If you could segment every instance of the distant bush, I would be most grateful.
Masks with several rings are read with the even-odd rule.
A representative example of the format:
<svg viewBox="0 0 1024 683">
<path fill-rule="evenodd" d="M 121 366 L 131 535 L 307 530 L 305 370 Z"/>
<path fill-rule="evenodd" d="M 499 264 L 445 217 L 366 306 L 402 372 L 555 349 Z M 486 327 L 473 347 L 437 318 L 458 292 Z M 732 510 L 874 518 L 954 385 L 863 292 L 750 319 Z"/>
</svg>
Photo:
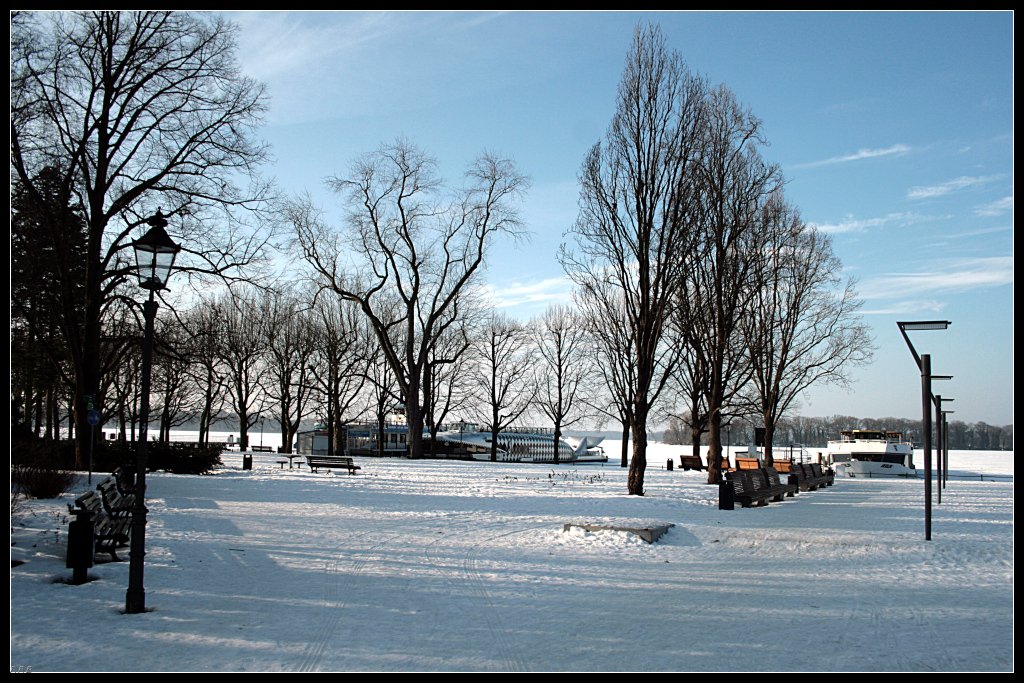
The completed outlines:
<svg viewBox="0 0 1024 683">
<path fill-rule="evenodd" d="M 33 435 L 12 435 L 11 448 L 11 478 L 12 510 L 19 497 L 28 497 L 42 499 L 56 498 L 74 486 L 76 479 L 76 475 L 73 470 L 73 448 L 62 442 L 39 438 Z"/>
<path fill-rule="evenodd" d="M 193 444 L 171 443 L 160 444 L 152 443 L 149 450 L 149 470 L 161 470 L 178 474 L 207 474 L 223 464 L 221 460 L 222 445 L 212 445 L 202 446 Z"/>
<path fill-rule="evenodd" d="M 152 471 L 161 470 L 179 474 L 207 474 L 222 466 L 221 455 L 224 444 L 206 445 L 173 442 L 169 443 L 149 442 L 147 450 L 147 470 Z M 12 440 L 11 455 L 12 466 L 20 466 L 31 469 L 66 471 L 75 469 L 75 441 L 55 441 L 33 437 Z M 120 467 L 134 471 L 136 461 L 135 452 L 136 442 L 100 441 L 95 444 L 92 455 L 92 472 L 111 472 Z M 82 470 L 89 464 L 83 461 Z"/>
<path fill-rule="evenodd" d="M 222 466 L 221 455 L 223 445 L 219 444 L 203 446 L 198 444 L 149 442 L 147 449 L 147 471 L 165 471 L 178 474 L 208 474 L 218 467 Z M 136 443 L 115 442 L 104 442 L 98 468 L 111 472 L 119 466 L 134 470 Z"/>
<path fill-rule="evenodd" d="M 38 499 L 51 499 L 59 496 L 73 487 L 77 479 L 77 474 L 71 471 L 34 465 L 14 465 L 12 469 L 12 501 L 17 494 Z"/>
</svg>

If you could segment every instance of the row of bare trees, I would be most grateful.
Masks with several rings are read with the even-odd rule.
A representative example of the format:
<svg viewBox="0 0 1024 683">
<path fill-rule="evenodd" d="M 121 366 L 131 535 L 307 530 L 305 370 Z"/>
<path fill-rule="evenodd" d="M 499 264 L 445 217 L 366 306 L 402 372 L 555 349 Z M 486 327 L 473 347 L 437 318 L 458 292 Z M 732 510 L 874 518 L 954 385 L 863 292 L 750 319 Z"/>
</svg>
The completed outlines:
<svg viewBox="0 0 1024 683">
<path fill-rule="evenodd" d="M 247 269 L 263 259 L 271 234 L 260 218 L 269 191 L 259 172 L 268 152 L 254 134 L 267 103 L 262 85 L 240 74 L 235 52 L 236 29 L 219 15 L 166 12 L 13 12 L 11 18 L 10 172 L 21 203 L 16 210 L 30 225 L 35 241 L 50 246 L 45 253 L 22 253 L 30 270 L 39 255 L 49 259 L 35 274 L 47 279 L 46 306 L 17 305 L 16 334 L 37 345 L 59 377 L 62 393 L 70 390 L 79 466 L 88 440 L 87 407 L 97 405 L 136 344 L 138 333 L 127 324 L 140 313 L 130 290 L 132 234 L 159 208 L 172 218 L 172 233 L 184 244 L 180 267 L 192 280 L 236 280 L 250 276 Z"/>
<path fill-rule="evenodd" d="M 719 480 L 723 425 L 733 414 L 756 414 L 766 430 L 768 460 L 775 425 L 808 386 L 818 382 L 844 382 L 850 366 L 870 359 L 872 344 L 856 314 L 859 306 L 851 282 L 844 283 L 828 238 L 806 223 L 784 197 L 782 172 L 760 154 L 764 141 L 761 122 L 728 91 L 691 72 L 677 52 L 668 50 L 657 27 L 637 28 L 619 88 L 618 106 L 604 140 L 593 146 L 581 169 L 580 214 L 561 253 L 562 265 L 578 287 L 578 304 L 588 317 L 604 358 L 601 368 L 612 394 L 609 410 L 633 436 L 628 492 L 642 496 L 649 424 L 669 412 L 686 416 L 695 445 L 706 432 L 710 442 L 709 483 Z"/>
<path fill-rule="evenodd" d="M 159 439 L 167 442 L 173 429 L 198 422 L 200 443 L 208 443 L 211 426 L 221 420 L 238 429 L 242 448 L 249 446 L 251 428 L 269 418 L 278 428 L 285 452 L 290 452 L 301 425 L 314 420 L 327 426 L 332 449 L 340 453 L 342 428 L 353 421 L 376 421 L 380 430 L 406 399 L 372 330 L 356 305 L 342 299 L 292 287 L 239 290 L 199 304 L 180 316 L 165 315 L 158 327 L 153 380 L 153 420 L 159 424 Z M 493 435 L 525 419 L 546 419 L 555 425 L 554 453 L 563 431 L 589 414 L 586 402 L 593 392 L 585 329 L 572 309 L 553 305 L 544 315 L 525 324 L 494 312 L 471 324 L 465 320 L 434 344 L 424 377 L 421 407 L 427 432 L 433 437 L 448 420 L 477 421 L 489 426 Z M 138 417 L 137 352 L 110 379 L 106 403 L 122 439 L 134 438 Z"/>
<path fill-rule="evenodd" d="M 336 448 L 344 421 L 371 414 L 380 424 L 397 403 L 404 409 L 412 457 L 424 456 L 423 436 L 451 418 L 474 418 L 497 431 L 534 411 L 562 431 L 587 415 L 616 420 L 633 439 L 628 491 L 642 495 L 648 424 L 672 413 L 688 415 L 696 439 L 707 432 L 713 454 L 710 481 L 718 478 L 723 424 L 736 411 L 756 411 L 769 432 L 811 382 L 843 381 L 846 367 L 867 359 L 871 349 L 850 283 L 843 283 L 827 237 L 815 232 L 783 197 L 781 172 L 761 157 L 762 124 L 727 90 L 691 73 L 654 28 L 638 28 L 620 85 L 618 108 L 604 140 L 593 147 L 580 170 L 580 212 L 560 259 L 577 286 L 576 311 L 563 309 L 522 325 L 482 308 L 480 277 L 497 238 L 523 234 L 517 205 L 529 183 L 510 160 L 485 153 L 469 165 L 459 185 L 443 182 L 432 157 L 405 141 L 384 145 L 329 182 L 346 212 L 342 226 L 332 226 L 308 199 L 275 199 L 260 173 L 268 152 L 253 134 L 267 103 L 262 86 L 237 71 L 234 27 L 219 16 L 166 12 L 13 13 L 11 23 L 12 305 L 12 399 L 23 421 L 53 427 L 68 393 L 80 452 L 84 451 L 87 408 L 94 405 L 129 438 L 136 420 L 140 309 L 131 282 L 131 236 L 158 207 L 172 218 L 171 231 L 184 247 L 179 268 L 204 296 L 213 280 L 229 286 L 219 297 L 164 299 L 153 386 L 162 437 L 186 419 L 198 420 L 203 441 L 217 418 L 234 413 L 245 445 L 250 428 L 270 415 L 289 448 L 300 423 L 312 413 L 327 425 Z M 291 233 L 309 271 L 303 289 L 268 286 L 257 274 L 278 234 Z"/>
</svg>

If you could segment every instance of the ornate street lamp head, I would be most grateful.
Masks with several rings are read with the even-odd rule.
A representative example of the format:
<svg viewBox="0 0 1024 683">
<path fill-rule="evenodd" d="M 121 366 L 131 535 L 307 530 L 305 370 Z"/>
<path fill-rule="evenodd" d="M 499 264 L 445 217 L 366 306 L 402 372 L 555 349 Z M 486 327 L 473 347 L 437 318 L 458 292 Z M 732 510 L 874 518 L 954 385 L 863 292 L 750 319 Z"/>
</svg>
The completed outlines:
<svg viewBox="0 0 1024 683">
<path fill-rule="evenodd" d="M 152 227 L 140 238 L 132 242 L 135 254 L 141 288 L 152 290 L 164 289 L 177 254 L 182 248 L 170 238 L 165 229 L 168 223 L 159 208 L 157 212 L 145 222 Z"/>
</svg>

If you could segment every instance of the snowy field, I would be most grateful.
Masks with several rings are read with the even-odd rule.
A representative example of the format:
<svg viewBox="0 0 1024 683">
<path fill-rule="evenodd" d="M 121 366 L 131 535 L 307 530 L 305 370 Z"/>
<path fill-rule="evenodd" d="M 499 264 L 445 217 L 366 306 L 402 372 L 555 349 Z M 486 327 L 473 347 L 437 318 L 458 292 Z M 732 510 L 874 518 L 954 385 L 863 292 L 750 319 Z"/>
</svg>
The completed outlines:
<svg viewBox="0 0 1024 683">
<path fill-rule="evenodd" d="M 552 466 L 356 458 L 363 470 L 355 476 L 278 467 L 275 454 L 256 454 L 255 469 L 243 472 L 239 453 L 225 454 L 225 468 L 208 477 L 151 474 L 145 582 L 149 614 L 122 615 L 128 572 L 127 549 L 119 562 L 97 563 L 84 586 L 65 585 L 66 504 L 88 488 L 85 481 L 60 500 L 22 502 L 12 515 L 12 559 L 25 561 L 11 570 L 11 671 L 865 671 L 1011 671 L 1013 667 L 1013 455 L 1005 452 L 956 452 L 950 455 L 953 475 L 1009 475 L 1000 480 L 954 479 L 933 511 L 933 541 L 924 541 L 923 483 L 911 480 L 839 480 L 834 487 L 759 508 L 718 511 L 717 488 L 703 484 L 705 474 L 661 469 L 684 448 L 656 446 L 649 460 L 646 497 L 626 496 L 625 471 L 616 466 Z M 562 531 L 564 522 L 676 525 L 653 546 L 623 532 Z"/>
</svg>

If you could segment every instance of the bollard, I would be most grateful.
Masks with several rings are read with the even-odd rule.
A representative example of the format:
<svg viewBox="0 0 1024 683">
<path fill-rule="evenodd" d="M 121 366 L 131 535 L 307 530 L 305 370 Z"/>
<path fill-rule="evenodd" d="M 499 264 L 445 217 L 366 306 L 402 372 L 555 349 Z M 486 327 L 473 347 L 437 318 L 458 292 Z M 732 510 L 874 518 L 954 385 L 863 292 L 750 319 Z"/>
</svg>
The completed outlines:
<svg viewBox="0 0 1024 683">
<path fill-rule="evenodd" d="M 87 570 L 93 566 L 94 546 L 94 531 L 92 519 L 88 510 L 73 510 L 76 519 L 69 523 L 66 562 L 66 568 L 73 568 L 72 585 L 81 585 L 87 581 Z"/>
<path fill-rule="evenodd" d="M 731 482 L 723 480 L 719 484 L 719 510 L 734 510 L 735 493 Z"/>
<path fill-rule="evenodd" d="M 243 454 L 242 469 L 245 470 L 252 470 L 252 466 L 253 456 L 250 454 Z"/>
<path fill-rule="evenodd" d="M 673 471 L 674 466 L 674 462 L 671 458 L 667 460 L 667 470 L 672 471 Z"/>
</svg>

